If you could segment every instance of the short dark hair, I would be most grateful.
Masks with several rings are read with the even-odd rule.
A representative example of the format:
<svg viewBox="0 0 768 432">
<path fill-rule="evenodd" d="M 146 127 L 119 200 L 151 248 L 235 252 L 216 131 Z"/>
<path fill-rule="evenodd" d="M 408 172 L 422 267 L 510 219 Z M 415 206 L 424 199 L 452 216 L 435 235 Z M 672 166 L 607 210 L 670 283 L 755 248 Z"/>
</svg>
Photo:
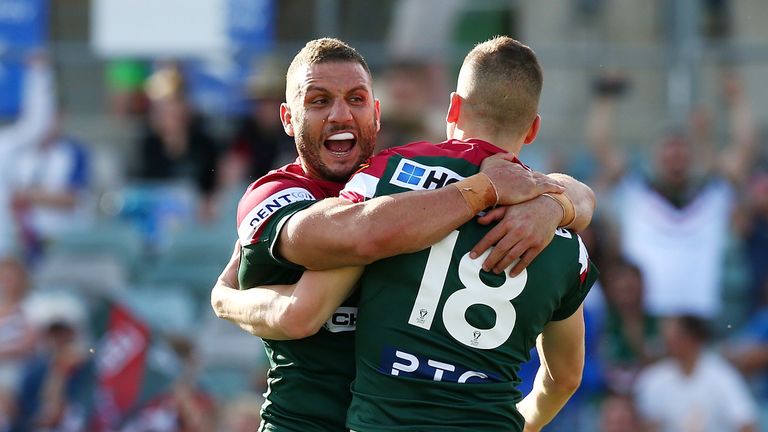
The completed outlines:
<svg viewBox="0 0 768 432">
<path fill-rule="evenodd" d="M 678 321 L 680 326 L 685 332 L 701 342 L 708 342 L 712 334 L 709 324 L 706 320 L 694 315 L 681 315 L 674 318 Z"/>
<path fill-rule="evenodd" d="M 286 82 L 290 84 L 293 75 L 298 68 L 305 66 L 333 62 L 355 62 L 361 65 L 370 77 L 371 73 L 368 64 L 362 55 L 355 49 L 339 39 L 331 38 L 322 38 L 308 41 L 305 46 L 296 54 L 288 68 L 286 75 Z"/>
</svg>

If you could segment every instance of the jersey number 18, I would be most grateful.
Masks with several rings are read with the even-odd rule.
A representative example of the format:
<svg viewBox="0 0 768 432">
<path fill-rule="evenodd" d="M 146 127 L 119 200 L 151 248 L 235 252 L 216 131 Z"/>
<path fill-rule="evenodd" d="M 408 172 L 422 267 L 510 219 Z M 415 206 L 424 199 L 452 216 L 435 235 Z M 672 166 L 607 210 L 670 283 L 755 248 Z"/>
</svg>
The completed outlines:
<svg viewBox="0 0 768 432">
<path fill-rule="evenodd" d="M 452 293 L 445 301 L 442 312 L 443 323 L 449 334 L 459 342 L 470 347 L 480 349 L 494 349 L 506 342 L 514 328 L 516 320 L 516 311 L 511 301 L 522 293 L 527 281 L 527 271 L 523 270 L 517 277 L 510 277 L 504 272 L 505 281 L 501 286 L 491 287 L 480 279 L 481 264 L 490 253 L 489 249 L 481 256 L 473 260 L 467 252 L 460 260 L 458 271 L 459 279 L 464 287 Z M 431 247 L 417 296 L 408 323 L 430 331 L 444 287 L 453 252 L 459 235 L 459 231 L 454 231 L 445 238 Z M 495 324 L 487 329 L 476 328 L 466 320 L 466 312 L 472 305 L 485 305 L 495 312 Z"/>
</svg>

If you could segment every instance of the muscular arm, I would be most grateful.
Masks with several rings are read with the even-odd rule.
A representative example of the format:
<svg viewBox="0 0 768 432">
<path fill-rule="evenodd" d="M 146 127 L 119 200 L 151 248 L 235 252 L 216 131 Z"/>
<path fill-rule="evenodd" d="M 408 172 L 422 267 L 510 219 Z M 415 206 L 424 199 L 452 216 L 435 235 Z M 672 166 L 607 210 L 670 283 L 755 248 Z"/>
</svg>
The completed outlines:
<svg viewBox="0 0 768 432">
<path fill-rule="evenodd" d="M 321 272 L 304 272 L 300 281 L 293 285 L 276 285 L 256 287 L 245 290 L 238 290 L 237 273 L 240 262 L 240 246 L 238 241 L 231 259 L 213 287 L 211 298 L 211 304 L 217 316 L 232 322 L 252 334 L 263 338 L 276 340 L 299 339 L 315 334 L 333 312 L 351 293 L 362 271 L 363 267 L 350 267 Z"/>
<path fill-rule="evenodd" d="M 482 265 L 485 270 L 500 273 L 519 258 L 518 262 L 509 272 L 514 275 L 519 274 L 553 239 L 555 228 L 561 226 L 578 231 L 585 229 L 591 221 L 595 208 L 596 202 L 594 193 L 588 186 L 564 174 L 549 174 L 562 183 L 565 188 L 564 194 L 572 201 L 575 211 L 575 219 L 565 226 L 555 223 L 563 216 L 563 210 L 558 203 L 548 197 L 541 196 L 527 202 L 512 206 L 494 209 L 478 219 L 478 222 L 484 225 L 499 221 L 472 249 L 472 256 L 480 256 L 490 247 L 495 246 Z"/>
<path fill-rule="evenodd" d="M 532 391 L 516 406 L 526 420 L 525 432 L 539 431 L 544 426 L 550 422 L 580 385 L 584 361 L 584 323 L 582 306 L 575 313 L 565 320 L 549 322 L 537 340 L 537 349 L 542 363 L 537 372 Z"/>
<path fill-rule="evenodd" d="M 573 204 L 575 211 L 575 217 L 573 221 L 566 225 L 560 227 L 571 229 L 576 232 L 580 232 L 587 228 L 591 222 L 596 206 L 596 200 L 595 195 L 590 187 L 568 175 L 560 173 L 550 173 L 548 176 L 557 180 L 565 187 L 565 194 Z"/>
<path fill-rule="evenodd" d="M 409 192 L 376 198 L 362 203 L 351 203 L 342 199 L 326 199 L 293 216 L 280 233 L 279 250 L 282 256 L 288 260 L 314 270 L 319 270 L 352 265 L 365 265 L 380 259 L 400 254 L 414 252 L 425 248 L 445 237 L 451 231 L 475 216 L 475 212 L 468 208 L 461 193 L 454 187 L 445 187 L 437 190 Z M 502 203 L 518 203 L 525 202 L 549 189 L 554 189 L 555 183 L 547 183 L 539 177 L 522 181 L 509 176 L 506 184 L 502 177 L 493 176 L 492 180 L 498 190 Z M 556 180 L 566 179 L 565 192 L 580 212 L 574 224 L 588 224 L 594 209 L 594 197 L 588 187 L 567 176 L 559 174 L 551 177 Z"/>
</svg>

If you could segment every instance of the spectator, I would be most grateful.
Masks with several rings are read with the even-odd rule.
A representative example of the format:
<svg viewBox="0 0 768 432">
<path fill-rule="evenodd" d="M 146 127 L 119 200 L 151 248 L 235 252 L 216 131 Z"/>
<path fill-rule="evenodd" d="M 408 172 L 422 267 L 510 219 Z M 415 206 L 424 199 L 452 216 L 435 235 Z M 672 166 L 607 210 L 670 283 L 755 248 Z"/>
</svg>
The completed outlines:
<svg viewBox="0 0 768 432">
<path fill-rule="evenodd" d="M 602 401 L 600 406 L 599 427 L 599 432 L 641 432 L 641 423 L 633 400 L 629 395 L 617 394 L 611 394 L 607 395 Z"/>
<path fill-rule="evenodd" d="M 639 412 L 648 430 L 662 432 L 757 432 L 757 412 L 755 403 L 744 380 L 735 369 L 716 353 L 705 351 L 710 332 L 705 321 L 695 316 L 686 315 L 666 318 L 662 321 L 662 332 L 668 357 L 642 371 L 637 381 L 636 394 Z"/>
<path fill-rule="evenodd" d="M 755 145 L 755 133 L 747 101 L 739 81 L 729 76 L 724 87 L 731 117 L 731 143 L 718 158 L 714 152 L 709 131 L 710 121 L 704 116 L 694 116 L 693 134 L 680 129 L 669 129 L 661 137 L 654 150 L 654 172 L 650 175 L 628 173 L 624 159 L 613 136 L 614 115 L 618 98 L 626 87 L 619 78 L 609 77 L 599 82 L 589 121 L 589 135 L 596 159 L 601 164 L 601 183 L 611 188 L 623 255 L 638 265 L 645 280 L 645 305 L 652 315 L 692 314 L 711 319 L 719 312 L 721 304 L 720 284 L 723 258 L 734 199 L 732 184 L 740 184 L 750 164 Z"/>
<path fill-rule="evenodd" d="M 15 246 L 12 217 L 9 211 L 10 207 L 9 174 L 14 163 L 15 157 L 19 150 L 39 142 L 49 128 L 53 118 L 53 111 L 54 89 L 52 75 L 47 62 L 43 57 L 38 55 L 30 57 L 24 83 L 21 114 L 15 123 L 0 129 L 0 256 L 8 254 Z"/>
<path fill-rule="evenodd" d="M 40 142 L 21 151 L 12 170 L 12 206 L 14 217 L 22 237 L 25 254 L 29 259 L 37 257 L 46 243 L 55 240 L 58 234 L 71 230 L 85 228 L 93 218 L 93 207 L 88 192 L 90 184 L 90 156 L 88 148 L 74 139 L 63 135 L 60 126 L 60 120 L 55 120 Z"/>
<path fill-rule="evenodd" d="M 106 78 L 110 109 L 118 118 L 127 118 L 143 114 L 146 110 L 147 105 L 146 94 L 141 90 L 148 74 L 149 67 L 144 61 L 131 59 L 115 59 L 113 60 L 108 60 L 106 66 Z"/>
<path fill-rule="evenodd" d="M 638 267 L 626 261 L 618 261 L 606 266 L 602 277 L 606 303 L 606 318 L 601 347 L 608 387 L 620 394 L 627 394 L 631 389 L 637 374 L 641 368 L 656 359 L 661 351 L 658 341 L 658 328 L 656 318 L 649 315 L 643 307 L 643 278 Z"/>
<path fill-rule="evenodd" d="M 34 353 L 36 342 L 36 332 L 30 319 L 23 306 L 28 287 L 28 276 L 24 265 L 18 260 L 9 257 L 0 260 L 0 431 L 5 430 L 4 425 L 8 426 L 12 415 L 15 392 L 19 384 L 24 364 Z"/>
<path fill-rule="evenodd" d="M 768 399 L 768 309 L 764 309 L 753 314 L 744 326 L 732 337 L 724 341 L 722 351 L 724 356 L 743 374 L 748 378 L 752 389 L 760 398 Z"/>
<path fill-rule="evenodd" d="M 88 409 L 92 404 L 93 391 L 94 365 L 85 348 L 81 327 L 84 319 L 84 313 L 80 304 L 67 297 L 49 297 L 32 304 L 29 308 L 34 308 L 43 330 L 43 345 L 40 354 L 27 363 L 22 379 L 17 401 L 18 416 L 11 430 L 20 432 L 34 430 L 78 431 L 85 430 L 88 417 Z"/>
<path fill-rule="evenodd" d="M 763 166 L 754 173 L 747 184 L 745 198 L 741 204 L 736 221 L 737 230 L 743 238 L 746 254 L 751 285 L 749 290 L 750 308 L 752 312 L 768 306 L 768 266 L 764 263 L 768 263 L 768 167 Z"/>
<path fill-rule="evenodd" d="M 193 182 L 201 198 L 201 204 L 199 214 L 201 220 L 211 220 L 215 215 L 216 170 L 218 161 L 218 149 L 216 141 L 207 131 L 202 117 L 195 113 L 186 99 L 183 77 L 176 67 L 167 66 L 155 72 L 148 80 L 146 89 L 150 103 L 149 123 L 141 142 L 141 150 L 139 178 L 150 180 L 187 180 Z"/>
<path fill-rule="evenodd" d="M 256 395 L 247 394 L 236 397 L 232 402 L 228 403 L 222 418 L 221 432 L 250 432 L 256 430 L 261 422 L 260 413 L 260 407 L 264 399 Z"/>
<path fill-rule="evenodd" d="M 260 71 L 248 80 L 249 112 L 239 120 L 234 135 L 231 140 L 229 150 L 223 159 L 223 167 L 219 173 L 227 177 L 222 183 L 233 184 L 239 187 L 244 183 L 249 183 L 259 178 L 272 169 L 289 162 L 296 158 L 295 146 L 291 137 L 285 133 L 279 116 L 280 103 L 285 99 L 285 67 L 277 64 L 275 60 L 269 59 L 263 62 Z"/>
<path fill-rule="evenodd" d="M 166 391 L 137 412 L 120 431 L 125 432 L 143 432 L 149 430 L 156 432 L 205 432 L 215 430 L 216 412 L 216 406 L 212 397 L 198 385 L 198 379 L 199 367 L 194 345 L 188 338 L 181 336 L 169 336 L 168 341 L 181 363 L 181 368 L 176 382 Z"/>
<path fill-rule="evenodd" d="M 437 113 L 434 108 L 432 89 L 433 84 L 428 64 L 412 61 L 400 61 L 389 66 L 384 73 L 385 88 L 382 106 L 382 127 L 377 138 L 376 151 L 417 141 L 439 142 L 444 135 L 443 126 L 443 111 Z"/>
</svg>

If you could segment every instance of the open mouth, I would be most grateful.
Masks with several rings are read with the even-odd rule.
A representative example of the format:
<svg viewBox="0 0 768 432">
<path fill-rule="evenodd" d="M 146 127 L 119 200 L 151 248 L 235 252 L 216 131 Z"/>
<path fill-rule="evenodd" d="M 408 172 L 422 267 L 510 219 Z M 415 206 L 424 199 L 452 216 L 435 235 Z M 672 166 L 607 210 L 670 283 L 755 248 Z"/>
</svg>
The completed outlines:
<svg viewBox="0 0 768 432">
<path fill-rule="evenodd" d="M 327 150 L 333 155 L 339 157 L 343 157 L 349 155 L 355 147 L 356 139 L 354 135 L 350 132 L 340 132 L 332 135 L 325 140 L 324 145 Z"/>
</svg>

